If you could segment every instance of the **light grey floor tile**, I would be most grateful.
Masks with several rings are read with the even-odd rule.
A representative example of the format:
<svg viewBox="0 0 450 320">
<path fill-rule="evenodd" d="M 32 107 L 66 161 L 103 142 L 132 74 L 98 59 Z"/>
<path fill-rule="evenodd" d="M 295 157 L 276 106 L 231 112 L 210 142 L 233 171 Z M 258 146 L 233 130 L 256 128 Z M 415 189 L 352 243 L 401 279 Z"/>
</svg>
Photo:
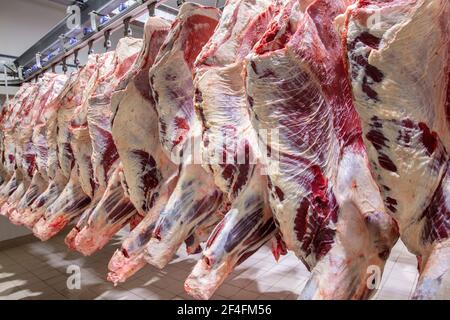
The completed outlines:
<svg viewBox="0 0 450 320">
<path fill-rule="evenodd" d="M 194 299 L 184 291 L 184 282 L 201 255 L 187 256 L 183 247 L 179 249 L 175 257 L 163 271 L 148 265 L 117 287 L 106 281 L 108 261 L 120 243 L 123 234 L 114 238 L 112 242 L 101 251 L 90 257 L 84 257 L 76 252 L 69 252 L 64 243 L 64 233 L 46 242 L 35 242 L 0 252 L 0 299 L 163 299 L 167 300 L 174 299 L 190 300 Z M 247 300 L 266 299 L 297 299 L 310 274 L 293 253 L 281 257 L 276 263 L 268 246 L 263 246 L 260 250 L 250 257 L 235 269 L 214 294 L 212 299 L 243 299 Z M 386 264 L 380 289 L 373 299 L 407 299 L 411 294 L 417 281 L 416 261 L 400 241 L 394 248 Z M 79 266 L 81 273 L 81 290 L 71 290 L 67 289 L 67 279 L 71 274 L 67 273 L 67 268 L 74 265 Z"/>
</svg>

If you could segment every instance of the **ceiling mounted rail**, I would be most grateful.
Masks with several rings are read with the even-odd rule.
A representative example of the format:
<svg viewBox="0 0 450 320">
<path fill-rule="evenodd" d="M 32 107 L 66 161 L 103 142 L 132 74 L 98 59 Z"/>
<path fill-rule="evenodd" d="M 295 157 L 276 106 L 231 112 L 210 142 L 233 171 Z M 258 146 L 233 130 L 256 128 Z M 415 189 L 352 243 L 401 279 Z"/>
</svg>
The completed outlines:
<svg viewBox="0 0 450 320">
<path fill-rule="evenodd" d="M 80 50 L 85 47 L 92 47 L 93 43 L 121 28 L 128 27 L 131 20 L 141 15 L 151 8 L 158 7 L 158 10 L 177 15 L 178 10 L 163 4 L 164 1 L 150 0 L 133 0 L 129 1 L 117 0 L 90 0 L 86 1 L 77 1 L 73 3 L 79 8 L 79 24 L 77 28 L 69 28 L 68 20 L 72 18 L 69 14 L 40 40 L 13 62 L 18 73 L 22 70 L 22 74 L 16 76 L 22 76 L 24 81 L 29 81 L 47 70 L 52 68 Z M 95 25 L 91 24 L 95 15 Z"/>
<path fill-rule="evenodd" d="M 24 81 L 28 81 L 48 70 L 54 70 L 56 65 L 68 60 L 69 56 L 74 55 L 74 62 L 78 66 L 77 59 L 80 49 L 87 47 L 92 54 L 92 46 L 94 42 L 104 39 L 105 49 L 110 47 L 109 35 L 120 28 L 124 28 L 124 34 L 131 35 L 130 22 L 148 11 L 150 16 L 155 15 L 155 9 L 175 17 L 178 13 L 178 8 L 184 1 L 172 0 L 78 0 L 68 7 L 66 17 L 46 34 L 46 35 L 14 61 L 14 65 L 10 65 L 10 69 L 15 70 L 15 76 Z M 223 1 L 211 0 L 209 4 L 222 9 Z M 70 22 L 77 22 L 77 27 L 71 27 Z"/>
</svg>

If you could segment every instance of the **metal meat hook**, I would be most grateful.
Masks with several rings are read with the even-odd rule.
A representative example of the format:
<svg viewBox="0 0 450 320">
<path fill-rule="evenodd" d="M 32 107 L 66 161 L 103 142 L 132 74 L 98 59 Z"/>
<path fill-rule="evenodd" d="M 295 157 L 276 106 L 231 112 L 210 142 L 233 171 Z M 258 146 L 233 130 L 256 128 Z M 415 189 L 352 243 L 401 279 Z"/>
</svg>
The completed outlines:
<svg viewBox="0 0 450 320">
<path fill-rule="evenodd" d="M 133 36 L 132 35 L 132 30 L 130 26 L 131 17 L 124 19 L 123 24 L 124 22 L 124 36 L 127 37 Z"/>
<path fill-rule="evenodd" d="M 107 51 L 112 45 L 110 38 L 111 34 L 111 30 L 109 29 L 105 31 L 104 34 L 105 39 L 104 44 L 105 51 Z"/>
<path fill-rule="evenodd" d="M 78 69 L 80 62 L 78 58 L 79 50 L 80 49 L 78 49 L 74 51 L 74 63 L 77 69 Z"/>
<path fill-rule="evenodd" d="M 154 17 L 155 15 L 155 9 L 157 1 L 156 3 L 156 1 L 149 3 L 147 7 L 149 14 L 150 17 Z"/>
<path fill-rule="evenodd" d="M 92 40 L 88 42 L 88 54 L 92 54 L 94 52 L 93 47 L 93 40 Z"/>
<path fill-rule="evenodd" d="M 62 60 L 62 69 L 64 73 L 65 74 L 66 74 L 68 69 L 66 61 L 66 57 L 65 56 Z"/>
</svg>

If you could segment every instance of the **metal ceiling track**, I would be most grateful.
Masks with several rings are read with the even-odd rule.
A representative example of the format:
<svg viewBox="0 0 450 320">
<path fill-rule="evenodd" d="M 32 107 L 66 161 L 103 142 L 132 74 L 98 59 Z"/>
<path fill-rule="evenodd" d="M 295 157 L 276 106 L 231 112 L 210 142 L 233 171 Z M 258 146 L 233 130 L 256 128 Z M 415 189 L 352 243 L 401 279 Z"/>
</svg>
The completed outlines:
<svg viewBox="0 0 450 320">
<path fill-rule="evenodd" d="M 79 50 L 83 48 L 92 46 L 93 43 L 105 37 L 105 46 L 110 34 L 123 27 L 127 27 L 130 21 L 149 10 L 152 16 L 156 7 L 160 10 L 175 15 L 179 12 L 177 9 L 167 6 L 163 4 L 164 0 L 135 0 L 132 4 L 124 5 L 128 2 L 117 0 L 85 0 L 83 1 L 73 1 L 80 9 L 80 27 L 72 30 L 68 27 L 67 19 L 71 18 L 69 14 L 40 40 L 14 61 L 14 65 L 18 76 L 21 80 L 25 82 L 37 77 L 48 69 L 53 68 L 59 64 L 63 63 L 63 69 L 67 68 L 66 59 L 72 55 L 76 56 Z M 91 21 L 92 12 L 100 17 L 100 22 L 97 23 L 95 32 L 92 30 Z M 102 23 L 102 17 L 109 15 L 118 8 L 121 8 L 118 13 L 108 19 L 104 18 Z"/>
</svg>

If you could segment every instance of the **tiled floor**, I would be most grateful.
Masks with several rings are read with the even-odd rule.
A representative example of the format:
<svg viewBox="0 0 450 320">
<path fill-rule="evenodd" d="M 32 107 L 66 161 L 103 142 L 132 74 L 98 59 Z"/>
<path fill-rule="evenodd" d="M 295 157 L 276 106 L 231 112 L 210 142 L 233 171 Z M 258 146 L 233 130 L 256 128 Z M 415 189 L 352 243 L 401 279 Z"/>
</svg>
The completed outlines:
<svg viewBox="0 0 450 320">
<path fill-rule="evenodd" d="M 181 249 L 177 258 L 163 270 L 147 266 L 126 282 L 116 287 L 105 280 L 108 261 L 121 240 L 119 235 L 108 247 L 91 257 L 85 257 L 67 250 L 62 234 L 47 242 L 35 242 L 6 250 L 0 251 L 0 299 L 191 299 L 183 290 L 183 282 L 196 262 L 196 256 L 187 257 Z M 296 299 L 305 284 L 308 273 L 294 255 L 290 254 L 281 258 L 280 262 L 276 264 L 268 247 L 263 247 L 237 268 L 216 293 L 212 299 Z M 373 299 L 408 299 L 417 280 L 416 261 L 400 241 L 393 250 L 385 269 L 381 287 Z M 69 266 L 79 266 L 81 271 L 81 289 L 67 289 L 67 280 L 70 275 L 67 271 Z"/>
</svg>

